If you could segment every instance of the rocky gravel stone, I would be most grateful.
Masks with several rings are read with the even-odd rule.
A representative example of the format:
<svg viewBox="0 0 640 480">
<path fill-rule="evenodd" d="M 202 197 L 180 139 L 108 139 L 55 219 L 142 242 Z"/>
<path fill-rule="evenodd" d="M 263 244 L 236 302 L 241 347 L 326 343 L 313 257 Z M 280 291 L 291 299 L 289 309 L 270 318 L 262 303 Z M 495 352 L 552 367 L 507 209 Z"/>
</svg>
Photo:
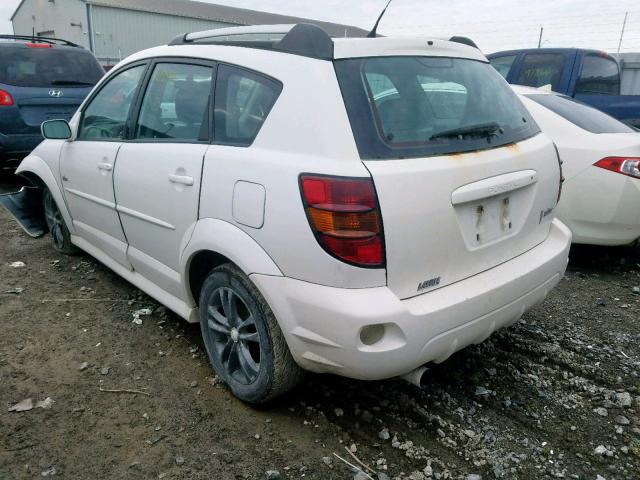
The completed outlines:
<svg viewBox="0 0 640 480">
<path fill-rule="evenodd" d="M 615 419 L 615 422 L 620 425 L 629 425 L 630 423 L 630 422 L 628 418 L 622 415 L 618 415 Z"/>
<path fill-rule="evenodd" d="M 616 392 L 614 401 L 617 406 L 622 407 L 630 407 L 632 404 L 633 400 L 631 394 L 627 392 L 620 392 L 622 393 L 617 393 Z"/>
<path fill-rule="evenodd" d="M 608 411 L 606 408 L 602 407 L 599 407 L 593 410 L 598 415 L 603 417 L 607 417 L 608 415 Z"/>
</svg>

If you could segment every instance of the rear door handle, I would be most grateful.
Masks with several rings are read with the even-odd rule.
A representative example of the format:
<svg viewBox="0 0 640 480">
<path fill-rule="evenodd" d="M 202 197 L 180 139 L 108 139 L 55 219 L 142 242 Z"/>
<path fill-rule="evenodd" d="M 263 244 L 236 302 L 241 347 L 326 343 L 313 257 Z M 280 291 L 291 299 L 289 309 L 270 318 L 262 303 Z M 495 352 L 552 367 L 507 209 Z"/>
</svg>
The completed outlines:
<svg viewBox="0 0 640 480">
<path fill-rule="evenodd" d="M 105 171 L 112 171 L 113 169 L 113 165 L 109 163 L 104 163 L 102 162 L 98 164 L 98 169 Z"/>
<path fill-rule="evenodd" d="M 193 186 L 194 184 L 194 178 L 189 176 L 173 174 L 170 174 L 168 178 L 169 178 L 169 181 L 176 184 L 180 184 L 188 186 Z"/>
</svg>

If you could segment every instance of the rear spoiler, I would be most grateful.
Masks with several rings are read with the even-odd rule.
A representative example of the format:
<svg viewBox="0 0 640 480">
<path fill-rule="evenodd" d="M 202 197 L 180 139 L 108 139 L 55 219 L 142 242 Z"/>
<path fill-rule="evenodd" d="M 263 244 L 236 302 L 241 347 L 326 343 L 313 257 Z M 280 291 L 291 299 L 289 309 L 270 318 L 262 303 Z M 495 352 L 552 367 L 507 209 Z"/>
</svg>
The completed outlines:
<svg viewBox="0 0 640 480">
<path fill-rule="evenodd" d="M 466 45 L 470 46 L 479 50 L 479 48 L 475 42 L 469 38 L 468 37 L 460 36 L 452 36 L 449 40 L 449 41 Z"/>
</svg>

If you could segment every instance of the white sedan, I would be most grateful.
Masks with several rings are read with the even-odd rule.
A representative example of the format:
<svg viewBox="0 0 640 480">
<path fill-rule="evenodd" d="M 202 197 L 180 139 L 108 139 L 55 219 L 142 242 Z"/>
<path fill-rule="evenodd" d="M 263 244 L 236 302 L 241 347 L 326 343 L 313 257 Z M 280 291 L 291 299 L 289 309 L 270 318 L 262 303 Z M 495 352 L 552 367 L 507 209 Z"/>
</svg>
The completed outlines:
<svg viewBox="0 0 640 480">
<path fill-rule="evenodd" d="M 628 245 L 640 239 L 640 132 L 624 124 L 600 111 L 568 97 L 550 91 L 518 86 L 513 87 L 540 127 L 555 143 L 559 151 L 565 178 L 561 199 L 557 207 L 556 215 L 573 231 L 573 243 L 605 245 Z"/>
</svg>

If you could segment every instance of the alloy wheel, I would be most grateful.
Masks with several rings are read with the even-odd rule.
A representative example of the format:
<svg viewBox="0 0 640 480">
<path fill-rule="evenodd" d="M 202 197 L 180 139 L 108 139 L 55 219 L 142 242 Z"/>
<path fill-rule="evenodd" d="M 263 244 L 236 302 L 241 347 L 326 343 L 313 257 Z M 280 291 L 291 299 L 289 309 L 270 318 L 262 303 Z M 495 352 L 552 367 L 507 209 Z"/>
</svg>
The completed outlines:
<svg viewBox="0 0 640 480">
<path fill-rule="evenodd" d="M 64 248 L 64 221 L 60 212 L 51 194 L 48 191 L 45 195 L 44 205 L 45 215 L 45 219 L 53 240 L 55 247 L 59 249 Z"/>
<path fill-rule="evenodd" d="M 243 300 L 229 287 L 220 287 L 214 291 L 210 298 L 207 308 L 207 327 L 213 341 L 213 354 L 217 355 L 227 375 L 242 384 L 249 385 L 257 378 L 260 370 L 261 348 L 261 338 L 255 323 L 255 319 Z"/>
</svg>

